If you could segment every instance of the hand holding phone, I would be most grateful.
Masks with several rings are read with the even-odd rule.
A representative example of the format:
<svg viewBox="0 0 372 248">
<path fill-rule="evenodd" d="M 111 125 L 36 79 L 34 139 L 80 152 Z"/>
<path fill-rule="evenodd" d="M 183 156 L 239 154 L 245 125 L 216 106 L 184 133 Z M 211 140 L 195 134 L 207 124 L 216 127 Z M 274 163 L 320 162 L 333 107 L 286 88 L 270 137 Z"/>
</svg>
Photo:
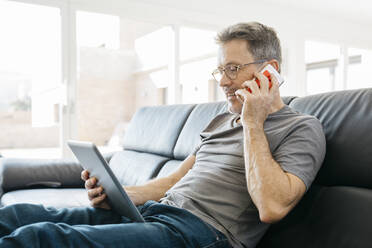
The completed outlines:
<svg viewBox="0 0 372 248">
<path fill-rule="evenodd" d="M 272 87 L 271 76 L 272 73 L 276 78 L 279 83 L 279 87 L 280 86 L 284 83 L 284 79 L 282 77 L 278 72 L 272 65 L 268 64 L 260 71 L 264 75 L 269 79 L 269 89 Z M 260 87 L 260 82 L 256 77 L 255 80 L 259 87 Z M 251 93 L 252 93 L 251 89 L 249 88 L 246 89 Z"/>
</svg>

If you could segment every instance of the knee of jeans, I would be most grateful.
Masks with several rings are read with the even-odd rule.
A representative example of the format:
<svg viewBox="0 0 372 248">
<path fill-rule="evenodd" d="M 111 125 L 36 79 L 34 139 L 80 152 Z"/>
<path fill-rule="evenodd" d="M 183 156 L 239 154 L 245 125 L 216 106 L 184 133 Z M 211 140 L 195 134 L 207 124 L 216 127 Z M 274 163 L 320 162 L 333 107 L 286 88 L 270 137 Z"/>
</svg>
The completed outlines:
<svg viewBox="0 0 372 248">
<path fill-rule="evenodd" d="M 31 212 L 36 211 L 44 207 L 40 204 L 34 204 L 22 203 L 18 203 L 16 204 L 10 205 L 9 207 L 15 210 L 16 213 Z"/>
<path fill-rule="evenodd" d="M 39 222 L 41 223 L 36 223 L 28 225 L 22 227 L 17 230 L 21 236 L 32 236 L 32 238 L 35 238 L 39 240 L 49 240 L 49 238 L 53 237 L 55 234 L 56 229 L 58 228 L 55 223 L 47 222 Z"/>
</svg>

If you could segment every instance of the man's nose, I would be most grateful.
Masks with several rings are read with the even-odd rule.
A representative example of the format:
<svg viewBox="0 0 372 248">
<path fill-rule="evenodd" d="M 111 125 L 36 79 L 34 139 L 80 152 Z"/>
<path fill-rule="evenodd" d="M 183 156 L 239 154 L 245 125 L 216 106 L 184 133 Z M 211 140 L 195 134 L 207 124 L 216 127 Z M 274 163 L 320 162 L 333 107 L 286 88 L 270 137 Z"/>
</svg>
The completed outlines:
<svg viewBox="0 0 372 248">
<path fill-rule="evenodd" d="M 232 84 L 232 80 L 228 77 L 227 78 L 226 73 L 223 73 L 223 74 L 219 82 L 219 86 L 221 87 L 228 86 Z"/>
</svg>

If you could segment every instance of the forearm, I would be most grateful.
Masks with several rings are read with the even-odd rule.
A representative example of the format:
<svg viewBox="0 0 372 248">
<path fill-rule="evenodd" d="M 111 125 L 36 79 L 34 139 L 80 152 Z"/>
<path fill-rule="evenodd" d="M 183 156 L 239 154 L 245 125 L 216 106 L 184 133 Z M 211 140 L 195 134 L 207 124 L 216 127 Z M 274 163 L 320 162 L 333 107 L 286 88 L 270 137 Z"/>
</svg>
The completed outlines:
<svg viewBox="0 0 372 248">
<path fill-rule="evenodd" d="M 164 178 L 159 178 L 151 180 L 145 184 L 144 185 L 132 186 L 125 186 L 125 189 L 135 203 L 137 205 L 141 205 L 145 203 L 146 201 L 151 200 L 158 201 L 165 195 L 166 191 L 170 189 L 176 182 L 172 177 L 162 177 Z"/>
<path fill-rule="evenodd" d="M 263 127 L 244 127 L 244 154 L 247 184 L 248 190 L 252 199 L 259 211 L 261 220 L 272 218 L 272 216 L 279 216 L 282 214 L 276 211 L 282 211 L 284 206 L 290 205 L 288 194 L 291 189 L 290 181 L 287 174 L 282 170 L 280 166 L 273 158 L 264 132 Z"/>
<path fill-rule="evenodd" d="M 171 187 L 175 184 L 192 168 L 194 164 L 196 159 L 194 155 L 189 155 L 180 165 L 176 171 L 165 177 L 161 178 L 157 178 L 149 181 L 145 184 L 140 186 L 126 186 L 125 189 L 135 204 L 138 205 L 144 204 L 146 201 L 150 200 L 159 201 Z"/>
</svg>

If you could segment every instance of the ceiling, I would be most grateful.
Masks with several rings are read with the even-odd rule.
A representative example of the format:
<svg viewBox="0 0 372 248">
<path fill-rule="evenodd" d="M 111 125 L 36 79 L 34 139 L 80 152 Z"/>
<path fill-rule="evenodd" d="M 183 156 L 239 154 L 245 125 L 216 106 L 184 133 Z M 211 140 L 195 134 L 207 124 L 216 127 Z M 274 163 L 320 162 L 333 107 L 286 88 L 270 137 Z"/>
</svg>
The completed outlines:
<svg viewBox="0 0 372 248">
<path fill-rule="evenodd" d="M 306 11 L 316 12 L 323 15 L 337 16 L 346 19 L 365 22 L 372 22 L 372 1 L 366 0 L 313 0 L 309 1 L 301 0 L 261 0 L 260 3 L 264 2 L 303 10 Z"/>
<path fill-rule="evenodd" d="M 210 10 L 219 6 L 230 7 L 234 8 L 237 6 L 249 6 L 249 4 L 255 4 L 272 6 L 273 8 L 278 7 L 287 8 L 294 11 L 303 12 L 311 12 L 312 14 L 338 18 L 358 22 L 367 22 L 372 24 L 372 1 L 368 0 L 232 0 L 228 1 L 224 0 L 126 0 L 135 3 L 150 3 L 154 5 L 161 5 L 175 8 L 179 8 L 200 11 Z"/>
</svg>

